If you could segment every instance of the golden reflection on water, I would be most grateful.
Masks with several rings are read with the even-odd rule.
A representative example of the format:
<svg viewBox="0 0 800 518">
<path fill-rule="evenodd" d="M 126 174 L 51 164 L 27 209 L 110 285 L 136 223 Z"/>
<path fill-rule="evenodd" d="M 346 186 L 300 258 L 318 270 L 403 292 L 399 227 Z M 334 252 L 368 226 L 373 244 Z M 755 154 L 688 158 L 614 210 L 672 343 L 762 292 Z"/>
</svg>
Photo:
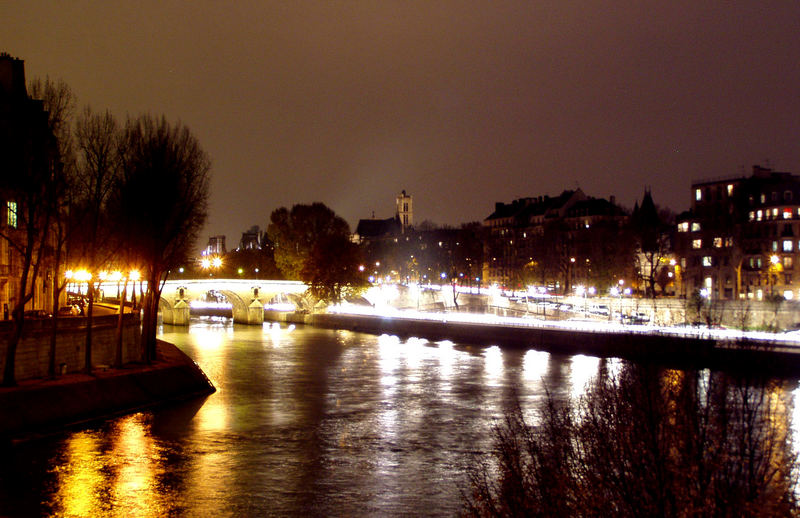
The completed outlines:
<svg viewBox="0 0 800 518">
<path fill-rule="evenodd" d="M 163 457 L 154 442 L 142 414 L 136 414 L 118 420 L 109 434 L 94 430 L 75 433 L 66 441 L 63 462 L 55 468 L 58 480 L 57 491 L 53 496 L 52 505 L 56 515 L 69 517 L 88 516 L 121 516 L 152 517 L 163 516 L 169 513 L 171 508 L 163 493 L 160 480 L 165 470 Z"/>
</svg>

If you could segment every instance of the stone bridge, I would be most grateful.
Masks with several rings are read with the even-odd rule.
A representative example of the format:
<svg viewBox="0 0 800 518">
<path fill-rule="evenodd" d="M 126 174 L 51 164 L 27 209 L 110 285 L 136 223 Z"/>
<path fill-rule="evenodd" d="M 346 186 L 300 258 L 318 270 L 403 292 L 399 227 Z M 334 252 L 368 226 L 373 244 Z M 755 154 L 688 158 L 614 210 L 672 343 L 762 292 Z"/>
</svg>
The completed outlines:
<svg viewBox="0 0 800 518">
<path fill-rule="evenodd" d="M 296 300 L 308 287 L 300 281 L 285 281 L 242 279 L 200 279 L 198 280 L 169 280 L 165 282 L 159 302 L 159 307 L 164 323 L 176 325 L 188 325 L 190 304 L 191 300 L 200 300 L 205 298 L 206 294 L 212 291 L 222 294 L 232 304 L 234 322 L 239 323 L 258 325 L 263 323 L 265 305 L 278 295 L 284 295 L 291 300 Z"/>
</svg>

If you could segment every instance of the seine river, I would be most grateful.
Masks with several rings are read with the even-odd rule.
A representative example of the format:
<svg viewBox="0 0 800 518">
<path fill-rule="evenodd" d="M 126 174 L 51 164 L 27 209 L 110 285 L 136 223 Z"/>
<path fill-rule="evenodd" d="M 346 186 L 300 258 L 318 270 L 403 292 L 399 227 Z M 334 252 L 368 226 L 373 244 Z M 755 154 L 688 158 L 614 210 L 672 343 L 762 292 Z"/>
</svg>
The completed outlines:
<svg viewBox="0 0 800 518">
<path fill-rule="evenodd" d="M 196 319 L 188 329 L 164 326 L 161 338 L 174 343 L 196 360 L 218 389 L 211 396 L 19 444 L 2 453 L 4 466 L 0 467 L 0 515 L 115 516 L 454 516 L 461 510 L 461 491 L 467 489 L 466 468 L 491 450 L 491 427 L 517 399 L 531 419 L 547 388 L 558 397 L 579 394 L 599 369 L 619 370 L 621 361 L 500 348 L 496 346 L 470 347 L 449 343 L 264 323 L 263 327 L 233 325 L 229 319 Z"/>
</svg>

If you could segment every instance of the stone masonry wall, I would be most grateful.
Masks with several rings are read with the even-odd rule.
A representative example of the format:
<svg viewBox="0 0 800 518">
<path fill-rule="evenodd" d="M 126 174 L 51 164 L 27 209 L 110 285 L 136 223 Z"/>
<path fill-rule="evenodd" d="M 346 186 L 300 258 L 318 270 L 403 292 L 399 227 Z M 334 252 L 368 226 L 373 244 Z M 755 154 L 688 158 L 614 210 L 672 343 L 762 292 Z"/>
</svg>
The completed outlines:
<svg viewBox="0 0 800 518">
<path fill-rule="evenodd" d="M 52 321 L 48 319 L 26 319 L 24 336 L 16 348 L 15 375 L 17 380 L 46 377 L 48 372 L 49 353 Z M 63 317 L 58 319 L 58 328 L 56 348 L 56 372 L 76 372 L 82 370 L 84 363 L 86 336 L 86 317 Z M 92 337 L 92 364 L 96 367 L 113 365 L 116 345 L 117 315 L 95 316 Z M 137 313 L 124 316 L 123 333 L 123 363 L 140 360 L 140 322 Z M 13 330 L 13 323 L 9 321 L 0 321 L 0 372 L 4 369 L 8 342 Z"/>
</svg>

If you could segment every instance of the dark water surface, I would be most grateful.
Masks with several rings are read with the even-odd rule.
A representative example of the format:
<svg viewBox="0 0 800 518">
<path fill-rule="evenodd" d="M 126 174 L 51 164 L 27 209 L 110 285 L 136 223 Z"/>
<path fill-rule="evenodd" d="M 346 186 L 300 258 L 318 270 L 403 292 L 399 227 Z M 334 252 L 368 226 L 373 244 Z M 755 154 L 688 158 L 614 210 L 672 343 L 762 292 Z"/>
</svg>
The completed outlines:
<svg viewBox="0 0 800 518">
<path fill-rule="evenodd" d="M 486 347 L 464 347 L 448 343 L 300 327 L 265 324 L 261 327 L 233 325 L 230 320 L 196 319 L 188 329 L 164 326 L 162 338 L 175 344 L 196 360 L 219 390 L 207 398 L 116 419 L 84 429 L 14 445 L 0 454 L 0 516 L 297 516 L 454 516 L 461 508 L 460 491 L 466 487 L 465 467 L 491 449 L 491 426 L 519 395 L 524 411 L 533 419 L 533 410 L 545 396 L 545 386 L 558 397 L 581 393 L 587 381 L 601 369 L 619 370 L 621 361 Z"/>
</svg>

